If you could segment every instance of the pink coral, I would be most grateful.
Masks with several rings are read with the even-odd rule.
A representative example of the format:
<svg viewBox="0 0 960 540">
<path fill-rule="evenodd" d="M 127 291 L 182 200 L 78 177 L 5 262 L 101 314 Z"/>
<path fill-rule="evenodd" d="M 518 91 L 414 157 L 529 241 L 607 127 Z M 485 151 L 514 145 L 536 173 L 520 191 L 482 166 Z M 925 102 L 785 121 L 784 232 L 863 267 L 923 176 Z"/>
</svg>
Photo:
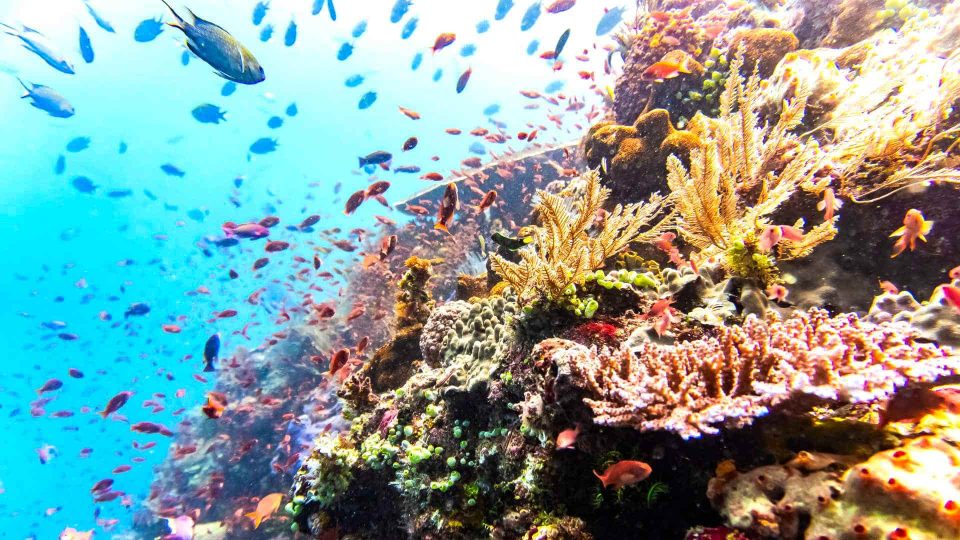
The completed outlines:
<svg viewBox="0 0 960 540">
<path fill-rule="evenodd" d="M 742 326 L 719 327 L 715 336 L 669 346 L 647 343 L 631 349 L 624 346 L 617 350 L 590 348 L 571 342 L 559 343 L 555 339 L 539 353 L 555 362 L 570 383 L 587 391 L 586 403 L 592 408 L 595 424 L 633 427 L 639 430 L 669 430 L 688 438 L 718 433 L 718 425 L 741 428 L 793 396 L 806 395 L 825 401 L 868 402 L 886 398 L 909 381 L 934 381 L 940 377 L 960 373 L 960 358 L 950 355 L 950 349 L 917 341 L 917 335 L 906 325 L 893 323 L 875 324 L 862 321 L 852 314 L 830 318 L 825 311 L 816 309 L 784 320 L 749 317 Z"/>
</svg>

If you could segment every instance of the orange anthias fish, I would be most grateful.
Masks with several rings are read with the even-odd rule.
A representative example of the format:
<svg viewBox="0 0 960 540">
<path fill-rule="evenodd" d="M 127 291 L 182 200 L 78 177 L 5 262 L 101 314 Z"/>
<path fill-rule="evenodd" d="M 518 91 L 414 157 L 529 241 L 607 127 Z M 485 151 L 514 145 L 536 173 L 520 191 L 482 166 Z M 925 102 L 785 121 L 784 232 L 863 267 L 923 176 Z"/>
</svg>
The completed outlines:
<svg viewBox="0 0 960 540">
<path fill-rule="evenodd" d="M 563 449 L 572 449 L 580 432 L 580 426 L 578 423 L 575 428 L 563 430 L 556 438 L 556 447 L 558 450 Z"/>
<path fill-rule="evenodd" d="M 916 209 L 909 209 L 906 214 L 903 221 L 903 226 L 892 233 L 890 237 L 900 237 L 894 246 L 894 251 L 890 258 L 895 258 L 909 247 L 911 251 L 915 250 L 917 239 L 926 242 L 925 235 L 929 233 L 933 225 L 934 221 L 926 221 L 924 217 L 920 211 Z"/>
<path fill-rule="evenodd" d="M 609 466 L 602 475 L 593 470 L 593 472 L 596 477 L 601 480 L 604 488 L 611 487 L 618 489 L 640 482 L 648 477 L 652 471 L 650 465 L 640 461 L 622 460 Z"/>
<path fill-rule="evenodd" d="M 271 516 L 278 508 L 284 496 L 282 493 L 273 493 L 264 497 L 258 502 L 256 510 L 243 515 L 254 521 L 254 529 L 258 528 L 261 522 Z"/>
<path fill-rule="evenodd" d="M 822 200 L 818 202 L 817 209 L 824 212 L 824 217 L 825 221 L 829 221 L 833 219 L 835 212 L 842 207 L 842 201 L 836 197 L 834 190 L 828 187 L 824 191 Z"/>
<path fill-rule="evenodd" d="M 437 221 L 433 228 L 449 232 L 449 226 L 453 218 L 458 206 L 458 191 L 455 183 L 449 183 L 446 188 L 440 203 L 437 216 Z"/>
<path fill-rule="evenodd" d="M 220 418 L 227 405 L 228 401 L 225 395 L 220 392 L 211 391 L 207 393 L 207 403 L 202 407 L 202 411 L 209 419 L 215 419 Z"/>
<path fill-rule="evenodd" d="M 959 312 L 960 312 L 960 288 L 952 285 L 940 285 L 940 291 L 943 296 L 945 301 Z"/>
<path fill-rule="evenodd" d="M 432 48 L 432 52 L 435 53 L 445 48 L 453 43 L 456 39 L 456 33 L 441 33 L 436 39 L 434 44 Z"/>
<path fill-rule="evenodd" d="M 410 119 L 417 120 L 421 118 L 421 116 L 418 112 L 408 109 L 404 107 L 400 106 L 399 110 Z"/>
<path fill-rule="evenodd" d="M 694 59 L 686 52 L 679 50 L 674 50 L 663 56 L 661 60 L 651 65 L 643 72 L 642 77 L 645 80 L 652 80 L 658 82 L 665 80 L 674 78 L 682 74 L 691 74 L 690 66 Z"/>
<path fill-rule="evenodd" d="M 482 213 L 491 206 L 496 200 L 497 196 L 497 192 L 494 190 L 489 190 L 483 197 L 478 205 L 478 213 Z"/>
</svg>

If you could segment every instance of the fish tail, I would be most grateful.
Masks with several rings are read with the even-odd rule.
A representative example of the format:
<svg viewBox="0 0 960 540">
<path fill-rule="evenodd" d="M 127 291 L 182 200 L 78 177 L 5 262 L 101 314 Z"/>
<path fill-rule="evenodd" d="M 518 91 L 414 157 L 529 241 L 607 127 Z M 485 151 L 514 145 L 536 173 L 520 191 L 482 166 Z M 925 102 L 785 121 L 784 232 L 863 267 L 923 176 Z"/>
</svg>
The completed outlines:
<svg viewBox="0 0 960 540">
<path fill-rule="evenodd" d="M 0 21 L 0 29 L 5 33 L 9 35 L 19 37 L 21 32 L 14 27 Z"/>
<path fill-rule="evenodd" d="M 256 512 L 245 513 L 244 516 L 250 518 L 253 522 L 254 529 L 258 528 L 262 520 L 262 516 Z"/>
<path fill-rule="evenodd" d="M 606 479 L 595 471 L 592 471 L 595 476 L 602 482 L 604 488 L 605 488 L 607 484 Z"/>
<path fill-rule="evenodd" d="M 108 415 L 106 411 L 106 410 L 102 411 L 98 411 L 97 414 L 98 414 L 104 419 L 106 419 Z"/>
<path fill-rule="evenodd" d="M 172 15 L 176 18 L 176 22 L 171 22 L 165 23 L 172 27 L 184 30 L 184 20 L 174 9 L 166 0 L 161 0 L 164 4 L 170 11 Z"/>
<path fill-rule="evenodd" d="M 363 157 L 359 157 L 358 160 L 359 168 L 363 168 L 366 164 L 366 163 Z"/>
<path fill-rule="evenodd" d="M 31 88 L 27 86 L 27 85 L 23 80 L 18 77 L 16 77 L 16 78 L 24 88 L 26 92 L 22 97 L 21 95 L 21 99 L 29 97 L 31 94 Z"/>
</svg>

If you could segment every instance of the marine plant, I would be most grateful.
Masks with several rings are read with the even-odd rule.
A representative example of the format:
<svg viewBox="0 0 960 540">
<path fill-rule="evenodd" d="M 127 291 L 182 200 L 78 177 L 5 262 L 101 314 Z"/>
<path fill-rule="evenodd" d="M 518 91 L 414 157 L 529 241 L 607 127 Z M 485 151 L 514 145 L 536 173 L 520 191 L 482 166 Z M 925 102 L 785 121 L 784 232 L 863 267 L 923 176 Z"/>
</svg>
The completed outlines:
<svg viewBox="0 0 960 540">
<path fill-rule="evenodd" d="M 618 205 L 597 225 L 597 218 L 611 192 L 601 185 L 598 171 L 591 171 L 583 175 L 581 190 L 568 189 L 559 195 L 540 190 L 535 208 L 541 224 L 529 227 L 532 242 L 519 250 L 520 261 L 515 263 L 495 254 L 491 254 L 491 268 L 513 288 L 521 304 L 530 304 L 540 300 L 559 305 L 576 293 L 576 289 L 605 264 L 606 260 L 626 249 L 631 243 L 650 241 L 674 226 L 674 213 L 667 210 L 668 198 L 655 193 L 647 202 Z"/>
</svg>

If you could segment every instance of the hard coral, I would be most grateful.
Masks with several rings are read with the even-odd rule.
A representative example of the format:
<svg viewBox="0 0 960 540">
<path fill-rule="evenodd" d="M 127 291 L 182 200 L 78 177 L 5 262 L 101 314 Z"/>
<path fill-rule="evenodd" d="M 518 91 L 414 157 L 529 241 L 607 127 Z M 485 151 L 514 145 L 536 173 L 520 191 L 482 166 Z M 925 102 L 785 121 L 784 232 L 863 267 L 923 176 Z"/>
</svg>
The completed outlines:
<svg viewBox="0 0 960 540">
<path fill-rule="evenodd" d="M 455 323 L 469 313 L 472 305 L 464 301 L 454 301 L 442 304 L 433 310 L 421 334 L 420 345 L 423 360 L 428 364 L 435 367 L 440 364 L 443 344 L 448 334 L 453 328 Z"/>
<path fill-rule="evenodd" d="M 794 397 L 807 396 L 821 401 L 872 402 L 887 397 L 909 381 L 932 381 L 944 376 L 960 373 L 960 358 L 949 356 L 949 350 L 917 341 L 918 334 L 903 324 L 870 324 L 851 314 L 830 318 L 825 311 L 815 309 L 782 321 L 774 318 L 764 321 L 751 315 L 742 326 L 717 327 L 715 336 L 668 346 L 649 343 L 613 351 L 588 347 L 570 342 L 563 348 L 554 343 L 541 353 L 558 365 L 570 380 L 564 383 L 587 391 L 585 402 L 591 407 L 596 424 L 633 427 L 639 430 L 669 430 L 688 438 L 717 433 L 721 425 L 734 428 L 748 425 L 773 407 L 790 402 Z"/>
<path fill-rule="evenodd" d="M 441 261 L 435 260 L 428 260 L 413 256 L 407 259 L 405 263 L 407 271 L 399 283 L 399 290 L 396 297 L 396 316 L 398 329 L 402 329 L 410 326 L 421 325 L 425 323 L 433 306 L 433 301 L 430 292 L 426 287 L 427 282 L 430 278 L 432 265 Z"/>
<path fill-rule="evenodd" d="M 755 68 L 759 76 L 763 78 L 769 77 L 773 72 L 778 62 L 788 53 L 797 49 L 799 41 L 791 31 L 773 28 L 755 28 L 742 31 L 736 34 L 731 42 L 730 49 L 736 51 L 742 50 L 744 58 L 744 67 L 748 73 L 753 72 Z"/>
</svg>

